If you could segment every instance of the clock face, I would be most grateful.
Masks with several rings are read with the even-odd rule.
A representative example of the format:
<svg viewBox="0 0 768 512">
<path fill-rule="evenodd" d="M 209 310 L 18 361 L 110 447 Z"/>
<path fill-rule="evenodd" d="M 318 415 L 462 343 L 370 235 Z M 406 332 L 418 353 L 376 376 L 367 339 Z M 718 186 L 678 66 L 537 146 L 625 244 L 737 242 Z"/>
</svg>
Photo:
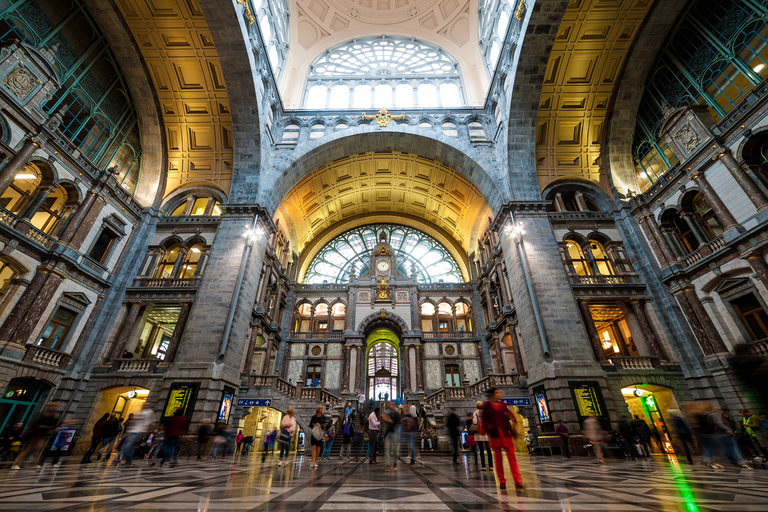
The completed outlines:
<svg viewBox="0 0 768 512">
<path fill-rule="evenodd" d="M 381 272 L 387 272 L 389 269 L 389 263 L 386 261 L 380 261 L 377 265 L 377 269 Z"/>
</svg>

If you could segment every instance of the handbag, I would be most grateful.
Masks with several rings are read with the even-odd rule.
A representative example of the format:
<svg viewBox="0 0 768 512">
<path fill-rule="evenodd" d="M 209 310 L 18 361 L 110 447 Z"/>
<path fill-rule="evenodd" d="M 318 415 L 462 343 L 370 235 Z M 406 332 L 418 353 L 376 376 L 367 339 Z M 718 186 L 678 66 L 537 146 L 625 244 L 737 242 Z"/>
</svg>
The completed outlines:
<svg viewBox="0 0 768 512">
<path fill-rule="evenodd" d="M 473 422 L 468 428 L 468 432 L 473 434 L 478 432 L 478 427 L 477 423 L 473 421 Z"/>
<path fill-rule="evenodd" d="M 291 436 L 288 430 L 284 428 L 282 428 L 279 435 L 278 442 L 285 444 L 289 444 L 291 440 Z"/>
<path fill-rule="evenodd" d="M 319 423 L 316 423 L 313 427 L 311 432 L 312 436 L 312 438 L 316 441 L 322 441 L 324 437 L 324 431 L 322 427 Z"/>
</svg>

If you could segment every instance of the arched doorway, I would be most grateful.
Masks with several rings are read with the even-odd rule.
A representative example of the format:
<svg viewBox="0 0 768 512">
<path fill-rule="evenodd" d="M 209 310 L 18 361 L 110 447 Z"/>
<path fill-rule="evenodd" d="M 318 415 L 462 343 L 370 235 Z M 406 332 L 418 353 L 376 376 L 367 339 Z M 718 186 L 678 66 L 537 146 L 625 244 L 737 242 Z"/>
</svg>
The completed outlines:
<svg viewBox="0 0 768 512">
<path fill-rule="evenodd" d="M 367 339 L 366 390 L 366 395 L 368 399 L 376 401 L 387 400 L 394 400 L 401 395 L 401 383 L 399 357 L 399 338 L 394 332 L 388 329 L 377 329 L 370 334 Z"/>
<path fill-rule="evenodd" d="M 656 445 L 656 451 L 668 454 L 681 453 L 671 435 L 671 427 L 668 416 L 671 411 L 679 411 L 681 407 L 672 389 L 660 385 L 644 384 L 638 384 L 622 388 L 621 392 L 630 414 L 630 419 L 636 415 L 648 424 L 653 434 L 652 444 Z"/>
</svg>

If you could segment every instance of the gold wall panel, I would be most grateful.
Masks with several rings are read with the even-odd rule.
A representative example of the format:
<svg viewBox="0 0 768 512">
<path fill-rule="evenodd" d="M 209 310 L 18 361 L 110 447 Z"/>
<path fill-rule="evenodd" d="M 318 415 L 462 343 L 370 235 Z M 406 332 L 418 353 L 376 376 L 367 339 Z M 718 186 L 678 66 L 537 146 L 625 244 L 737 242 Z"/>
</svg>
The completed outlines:
<svg viewBox="0 0 768 512">
<path fill-rule="evenodd" d="M 549 59 L 539 104 L 536 154 L 539 185 L 542 190 L 555 180 L 566 178 L 592 181 L 608 192 L 608 178 L 601 158 L 604 126 L 610 99 L 636 34 L 651 5 L 651 0 L 571 0 L 564 16 Z"/>
<path fill-rule="evenodd" d="M 197 0 L 115 0 L 138 45 L 150 71 L 162 113 L 168 149 L 168 174 L 166 195 L 184 183 L 204 181 L 214 183 L 229 193 L 231 182 L 233 152 L 232 125 L 226 88 L 217 52 L 205 19 Z"/>
</svg>

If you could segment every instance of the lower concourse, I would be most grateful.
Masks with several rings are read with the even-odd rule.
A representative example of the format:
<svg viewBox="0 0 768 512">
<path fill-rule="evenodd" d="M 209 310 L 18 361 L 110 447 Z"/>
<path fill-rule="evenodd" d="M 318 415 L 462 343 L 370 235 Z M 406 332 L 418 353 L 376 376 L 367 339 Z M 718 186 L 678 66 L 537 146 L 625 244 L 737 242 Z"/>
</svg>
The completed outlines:
<svg viewBox="0 0 768 512">
<path fill-rule="evenodd" d="M 449 458 L 441 456 L 422 457 L 425 463 L 410 467 L 403 461 L 396 472 L 384 473 L 382 465 L 372 466 L 364 462 L 325 462 L 316 470 L 309 470 L 307 459 L 292 458 L 290 464 L 278 469 L 273 459 L 262 465 L 254 453 L 248 459 L 209 461 L 181 460 L 178 466 L 161 470 L 142 465 L 119 470 L 94 466 L 85 468 L 65 463 L 60 469 L 46 468 L 38 473 L 30 470 L 9 475 L 0 482 L 0 502 L 5 510 L 58 512 L 247 511 L 314 512 L 320 510 L 343 511 L 413 510 L 422 512 L 441 511 L 461 512 L 479 510 L 518 511 L 682 511 L 691 512 L 724 511 L 756 512 L 768 509 L 768 471 L 742 472 L 736 468 L 714 473 L 700 465 L 689 466 L 666 462 L 642 462 L 611 460 L 599 466 L 594 459 L 572 459 L 520 456 L 520 465 L 526 487 L 523 491 L 499 491 L 493 473 L 480 471 L 468 460 L 457 466 L 451 465 Z"/>
</svg>

